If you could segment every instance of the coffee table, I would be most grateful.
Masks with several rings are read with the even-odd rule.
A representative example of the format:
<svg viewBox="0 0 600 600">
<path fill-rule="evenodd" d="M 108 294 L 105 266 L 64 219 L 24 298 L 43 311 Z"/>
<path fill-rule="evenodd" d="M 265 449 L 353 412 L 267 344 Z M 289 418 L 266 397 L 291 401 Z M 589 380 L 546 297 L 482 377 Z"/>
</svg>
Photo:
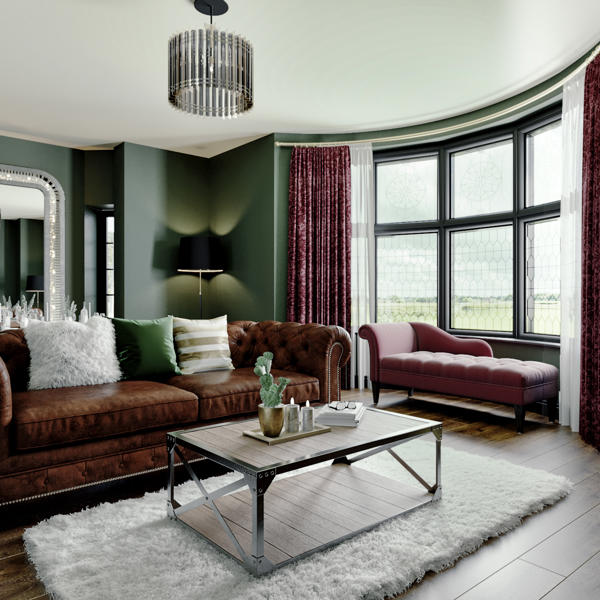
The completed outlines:
<svg viewBox="0 0 600 600">
<path fill-rule="evenodd" d="M 357 428 L 333 427 L 331 432 L 271 446 L 243 435 L 243 431 L 259 427 L 257 419 L 208 426 L 167 433 L 167 445 L 169 461 L 168 515 L 191 527 L 212 543 L 238 560 L 252 573 L 260 575 L 340 542 L 399 515 L 441 498 L 441 452 L 442 426 L 440 422 L 369 408 Z M 436 483 L 429 484 L 393 449 L 398 445 L 429 433 L 435 436 Z M 241 474 L 240 479 L 209 493 L 185 458 L 182 447 Z M 424 490 L 355 466 L 356 462 L 386 450 L 423 486 Z M 201 492 L 201 497 L 183 505 L 175 500 L 174 470 L 177 455 Z M 321 468 L 305 470 L 290 476 L 279 476 L 319 463 L 330 463 Z"/>
</svg>

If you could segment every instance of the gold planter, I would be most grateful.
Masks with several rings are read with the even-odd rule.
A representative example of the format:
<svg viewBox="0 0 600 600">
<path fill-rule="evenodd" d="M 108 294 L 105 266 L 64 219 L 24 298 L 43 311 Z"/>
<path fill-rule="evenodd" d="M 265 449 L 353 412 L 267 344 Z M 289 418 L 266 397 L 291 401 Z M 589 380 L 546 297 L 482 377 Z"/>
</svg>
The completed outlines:
<svg viewBox="0 0 600 600">
<path fill-rule="evenodd" d="M 273 407 L 265 407 L 263 403 L 258 405 L 258 414 L 261 430 L 264 435 L 268 437 L 278 437 L 283 427 L 284 419 L 284 408 L 283 404 Z"/>
</svg>

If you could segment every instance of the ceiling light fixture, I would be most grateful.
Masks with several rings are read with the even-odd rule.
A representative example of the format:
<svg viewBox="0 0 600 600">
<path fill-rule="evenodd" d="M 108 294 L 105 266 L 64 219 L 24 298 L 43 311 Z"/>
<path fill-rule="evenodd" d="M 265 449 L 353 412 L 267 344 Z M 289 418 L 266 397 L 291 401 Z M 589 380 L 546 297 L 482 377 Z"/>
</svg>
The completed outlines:
<svg viewBox="0 0 600 600">
<path fill-rule="evenodd" d="M 225 0 L 195 0 L 194 5 L 199 12 L 210 16 L 210 25 L 206 24 L 203 29 L 187 31 L 172 36 L 169 42 L 169 102 L 177 108 L 192 114 L 230 118 L 248 110 L 253 106 L 253 50 L 251 44 L 243 38 L 232 33 L 220 32 L 215 29 L 212 22 L 213 16 L 223 15 L 229 9 Z"/>
</svg>

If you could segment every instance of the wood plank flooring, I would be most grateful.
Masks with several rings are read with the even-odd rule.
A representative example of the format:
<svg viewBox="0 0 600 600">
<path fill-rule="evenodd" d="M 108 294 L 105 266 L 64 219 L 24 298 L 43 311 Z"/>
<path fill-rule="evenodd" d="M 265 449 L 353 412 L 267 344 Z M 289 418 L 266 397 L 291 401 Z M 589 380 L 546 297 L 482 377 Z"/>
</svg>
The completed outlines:
<svg viewBox="0 0 600 600">
<path fill-rule="evenodd" d="M 275 565 L 297 556 L 314 551 L 343 537 L 350 536 L 358 529 L 367 529 L 399 514 L 431 501 L 431 496 L 425 489 L 401 483 L 364 470 L 357 465 L 351 466 L 340 464 L 277 480 L 272 483 L 265 498 L 265 556 Z M 251 555 L 252 497 L 246 489 L 218 499 L 214 502 L 229 526 L 245 530 L 239 542 L 246 553 Z M 232 542 L 222 528 L 218 527 L 213 511 L 205 505 L 181 514 L 180 519 L 188 524 L 228 552 L 239 558 L 238 552 L 231 550 Z M 307 517 L 307 507 L 310 507 L 310 517 Z"/>
<path fill-rule="evenodd" d="M 524 435 L 516 435 L 512 409 L 493 404 L 430 394 L 418 394 L 415 399 L 407 399 L 404 392 L 381 392 L 380 408 L 443 422 L 445 446 L 546 470 L 568 476 L 576 485 L 568 498 L 539 514 L 527 519 L 514 531 L 490 541 L 474 554 L 462 559 L 453 567 L 439 574 L 427 574 L 423 580 L 398 597 L 398 600 L 505 600 L 595 600 L 600 597 L 600 454 L 567 428 L 549 424 L 544 417 L 528 412 Z M 40 600 L 48 598 L 24 552 L 21 539 L 23 528 L 11 526 L 10 519 L 3 519 L 0 525 L 0 600 Z M 343 531 L 344 524 L 329 520 L 325 528 L 306 533 L 311 538 Z M 352 391 L 344 393 L 344 399 L 370 402 L 370 394 Z M 283 499 L 294 497 L 295 491 L 287 486 L 273 491 Z M 108 500 L 98 492 L 98 501 Z M 87 496 L 81 506 L 91 504 Z M 113 492 L 110 501 L 119 498 Z M 146 483 L 140 494 L 150 487 Z M 35 523 L 33 518 L 25 526 Z M 132 495 L 129 488 L 125 495 Z"/>
</svg>

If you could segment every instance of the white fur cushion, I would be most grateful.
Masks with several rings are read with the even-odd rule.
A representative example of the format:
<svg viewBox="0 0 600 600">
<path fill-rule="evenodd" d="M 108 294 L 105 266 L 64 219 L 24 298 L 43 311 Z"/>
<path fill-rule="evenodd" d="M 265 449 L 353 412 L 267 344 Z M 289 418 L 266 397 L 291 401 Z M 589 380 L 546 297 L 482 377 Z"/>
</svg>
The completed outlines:
<svg viewBox="0 0 600 600">
<path fill-rule="evenodd" d="M 116 354 L 115 334 L 112 322 L 108 318 L 93 316 L 85 324 L 73 321 L 34 322 L 24 330 L 30 353 L 30 373 L 29 390 L 99 384 L 118 381 L 122 376 Z"/>
</svg>

